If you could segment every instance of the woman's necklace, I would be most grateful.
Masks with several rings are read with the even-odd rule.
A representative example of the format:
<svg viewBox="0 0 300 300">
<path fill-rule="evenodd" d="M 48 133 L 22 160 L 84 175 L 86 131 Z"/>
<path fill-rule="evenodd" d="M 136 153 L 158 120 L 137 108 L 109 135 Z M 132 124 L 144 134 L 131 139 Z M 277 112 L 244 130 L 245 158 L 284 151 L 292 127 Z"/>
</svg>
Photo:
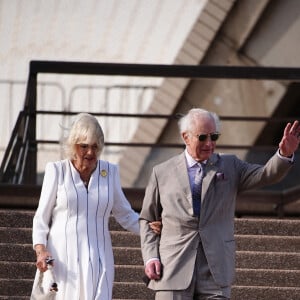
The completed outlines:
<svg viewBox="0 0 300 300">
<path fill-rule="evenodd" d="M 85 173 L 85 174 L 80 173 L 80 177 L 84 184 L 86 188 L 88 188 L 89 182 L 92 174 L 95 170 L 97 168 L 92 169 L 89 173 Z"/>
<path fill-rule="evenodd" d="M 83 182 L 86 188 L 87 187 L 88 187 L 89 182 L 90 178 L 91 175 L 87 175 L 89 176 L 80 176 L 82 181 L 83 181 Z"/>
<path fill-rule="evenodd" d="M 89 185 L 90 178 L 92 174 L 95 170 L 97 167 L 97 163 L 93 169 L 87 170 L 88 169 L 83 170 L 83 169 L 76 166 L 76 161 L 74 161 L 73 164 L 75 168 L 78 172 L 83 183 L 86 188 L 88 188 L 88 183 Z"/>
</svg>

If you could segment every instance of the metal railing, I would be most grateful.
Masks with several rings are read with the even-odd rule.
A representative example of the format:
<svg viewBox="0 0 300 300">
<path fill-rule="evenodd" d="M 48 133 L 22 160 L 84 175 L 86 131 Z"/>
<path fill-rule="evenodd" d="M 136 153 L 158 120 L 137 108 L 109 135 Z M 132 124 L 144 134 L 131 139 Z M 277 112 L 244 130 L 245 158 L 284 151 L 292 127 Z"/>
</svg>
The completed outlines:
<svg viewBox="0 0 300 300">
<path fill-rule="evenodd" d="M 24 113 L 24 111 L 21 111 L 18 116 L 14 129 L 13 129 L 9 143 L 5 152 L 0 170 L 0 174 L 1 182 L 9 182 L 14 184 L 18 184 L 23 183 L 24 176 L 25 164 L 27 158 L 29 147 L 28 129 L 29 123 L 29 116 Z"/>
<path fill-rule="evenodd" d="M 77 112 L 47 111 L 37 110 L 37 75 L 43 73 L 48 73 L 82 75 L 115 75 L 138 76 L 190 78 L 245 79 L 253 79 L 260 80 L 264 79 L 277 80 L 289 80 L 296 81 L 300 80 L 300 68 L 253 67 L 217 66 L 158 65 L 140 64 L 121 64 L 99 63 L 67 62 L 35 61 L 31 61 L 29 71 L 24 108 L 20 113 L 5 153 L 0 169 L 0 183 L 23 184 L 35 185 L 37 174 L 37 146 L 41 143 L 58 143 L 58 141 L 48 140 L 36 140 L 36 118 L 38 114 L 62 114 L 67 115 L 79 113 Z M 292 192 L 286 191 L 278 192 L 273 202 L 278 208 L 278 215 L 283 215 L 283 208 L 285 204 L 291 201 L 296 201 L 300 196 L 300 188 L 296 187 Z M 173 115 L 158 115 L 109 113 L 99 113 L 98 115 L 115 117 L 148 118 L 177 118 Z M 106 145 L 114 145 L 138 147 L 182 147 L 182 144 L 120 143 L 113 143 L 107 142 Z M 221 116 L 221 120 L 227 120 L 236 121 L 240 120 L 247 121 L 270 121 L 269 118 Z M 253 148 L 253 146 L 218 145 L 219 148 L 232 149 L 246 149 Z M 286 119 L 291 122 L 291 117 Z"/>
</svg>

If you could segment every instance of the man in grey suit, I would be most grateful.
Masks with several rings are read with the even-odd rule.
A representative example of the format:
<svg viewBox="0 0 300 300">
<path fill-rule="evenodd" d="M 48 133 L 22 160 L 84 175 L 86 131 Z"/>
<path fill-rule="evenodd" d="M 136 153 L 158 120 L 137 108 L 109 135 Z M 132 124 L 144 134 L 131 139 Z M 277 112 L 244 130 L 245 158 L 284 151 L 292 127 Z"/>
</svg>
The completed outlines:
<svg viewBox="0 0 300 300">
<path fill-rule="evenodd" d="M 298 121 L 287 124 L 277 152 L 264 166 L 248 163 L 239 159 L 234 155 L 214 153 L 216 142 L 220 134 L 219 119 L 216 114 L 200 109 L 192 109 L 179 121 L 180 133 L 186 147 L 184 152 L 154 167 L 145 194 L 142 210 L 140 216 L 140 225 L 142 253 L 145 265 L 145 274 L 150 280 L 148 287 L 156 291 L 155 300 L 230 299 L 231 287 L 235 273 L 235 250 L 234 227 L 235 201 L 237 193 L 277 182 L 287 174 L 293 163 L 294 153 L 299 146 L 300 136 L 300 127 Z M 161 236 L 156 235 L 149 226 L 149 222 L 159 219 L 162 221 Z"/>
</svg>

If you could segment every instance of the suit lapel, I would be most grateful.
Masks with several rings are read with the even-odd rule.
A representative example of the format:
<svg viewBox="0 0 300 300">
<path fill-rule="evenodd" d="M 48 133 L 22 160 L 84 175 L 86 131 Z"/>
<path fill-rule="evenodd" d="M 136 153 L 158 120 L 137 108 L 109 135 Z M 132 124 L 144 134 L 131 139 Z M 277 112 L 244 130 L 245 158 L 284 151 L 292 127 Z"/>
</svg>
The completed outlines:
<svg viewBox="0 0 300 300">
<path fill-rule="evenodd" d="M 185 156 L 184 151 L 183 153 L 177 156 L 176 159 L 175 163 L 172 165 L 175 166 L 175 173 L 178 180 L 178 182 L 180 189 L 183 193 L 189 204 L 189 212 L 192 216 L 193 212 L 192 195 L 192 194 L 190 185 L 189 180 L 186 162 Z"/>
</svg>

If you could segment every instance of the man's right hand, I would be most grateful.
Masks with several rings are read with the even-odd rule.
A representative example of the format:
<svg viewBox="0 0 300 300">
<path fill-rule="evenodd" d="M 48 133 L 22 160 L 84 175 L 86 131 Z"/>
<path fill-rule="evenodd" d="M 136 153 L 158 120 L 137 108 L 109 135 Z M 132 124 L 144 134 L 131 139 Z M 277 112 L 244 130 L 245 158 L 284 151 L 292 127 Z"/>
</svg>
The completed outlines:
<svg viewBox="0 0 300 300">
<path fill-rule="evenodd" d="M 161 264 L 159 260 L 157 259 L 153 260 L 152 260 L 147 263 L 145 269 L 145 273 L 149 279 L 158 280 L 161 278 Z"/>
</svg>

